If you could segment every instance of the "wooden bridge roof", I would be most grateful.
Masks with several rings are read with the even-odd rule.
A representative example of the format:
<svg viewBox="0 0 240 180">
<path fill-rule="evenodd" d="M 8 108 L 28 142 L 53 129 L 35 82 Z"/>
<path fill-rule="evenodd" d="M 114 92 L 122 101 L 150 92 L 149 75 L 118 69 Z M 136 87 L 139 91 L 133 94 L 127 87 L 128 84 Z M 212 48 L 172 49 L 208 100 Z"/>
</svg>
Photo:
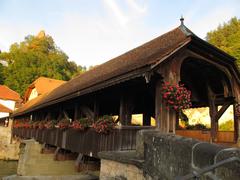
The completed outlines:
<svg viewBox="0 0 240 180">
<path fill-rule="evenodd" d="M 55 89 L 40 101 L 27 109 L 23 112 L 13 113 L 13 116 L 17 116 L 54 104 L 65 101 L 69 99 L 102 89 L 107 87 L 136 77 L 143 76 L 143 74 L 149 71 L 157 64 L 159 64 L 164 61 L 170 56 L 193 41 L 196 41 L 214 52 L 219 54 L 223 57 L 225 57 L 221 59 L 234 66 L 235 70 L 237 71 L 234 63 L 235 59 L 227 54 L 194 35 L 186 26 L 180 24 L 180 26 L 142 45 L 96 67 L 74 78 L 66 83 Z"/>
</svg>

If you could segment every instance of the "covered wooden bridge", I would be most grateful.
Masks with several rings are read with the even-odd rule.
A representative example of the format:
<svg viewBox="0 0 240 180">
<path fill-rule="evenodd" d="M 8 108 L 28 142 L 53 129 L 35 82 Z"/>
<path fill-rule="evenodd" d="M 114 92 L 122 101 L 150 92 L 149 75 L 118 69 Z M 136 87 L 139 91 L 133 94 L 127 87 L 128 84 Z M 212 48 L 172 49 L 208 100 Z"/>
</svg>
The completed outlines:
<svg viewBox="0 0 240 180">
<path fill-rule="evenodd" d="M 211 119 L 211 136 L 214 141 L 216 138 L 218 120 L 227 108 L 231 105 L 235 106 L 240 103 L 240 79 L 239 72 L 235 64 L 235 59 L 227 54 L 199 38 L 186 27 L 182 21 L 180 26 L 167 33 L 140 46 L 126 53 L 92 69 L 76 77 L 57 88 L 37 102 L 26 108 L 21 108 L 13 114 L 14 121 L 23 120 L 39 121 L 46 120 L 59 120 L 63 118 L 74 120 L 85 117 L 93 121 L 104 115 L 112 115 L 118 117 L 118 125 L 108 134 L 100 134 L 89 128 L 83 131 L 79 131 L 72 129 L 44 129 L 22 128 L 13 128 L 13 135 L 23 138 L 34 138 L 39 142 L 44 143 L 74 152 L 80 153 L 96 157 L 99 151 L 117 150 L 126 150 L 135 149 L 136 131 L 146 128 L 155 128 L 164 133 L 175 133 L 176 124 L 178 117 L 176 112 L 172 109 L 168 108 L 162 97 L 161 91 L 162 83 L 167 82 L 174 84 L 183 83 L 187 89 L 192 92 L 191 101 L 193 107 L 209 107 Z M 235 112 L 234 118 L 235 130 L 235 140 L 237 143 L 240 133 L 239 128 L 240 116 Z M 132 114 L 143 114 L 142 126 L 132 125 Z M 155 118 L 156 126 L 151 126 L 151 118 Z M 222 106 L 219 111 L 217 106 Z"/>
</svg>

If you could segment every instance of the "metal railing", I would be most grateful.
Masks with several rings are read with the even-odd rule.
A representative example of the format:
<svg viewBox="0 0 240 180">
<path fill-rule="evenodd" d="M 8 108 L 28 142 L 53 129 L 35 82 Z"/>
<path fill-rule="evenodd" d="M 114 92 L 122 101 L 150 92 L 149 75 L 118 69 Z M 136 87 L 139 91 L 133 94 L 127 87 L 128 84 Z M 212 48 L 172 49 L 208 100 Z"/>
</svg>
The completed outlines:
<svg viewBox="0 0 240 180">
<path fill-rule="evenodd" d="M 200 177 L 216 169 L 217 168 L 218 168 L 225 165 L 226 164 L 237 161 L 238 162 L 240 163 L 240 158 L 238 157 L 230 157 L 230 158 L 220 161 L 212 165 L 206 167 L 199 170 L 196 170 L 191 173 L 181 177 L 177 177 L 176 180 L 181 180 L 196 179 L 200 179 Z M 209 176 L 210 178 L 216 180 L 220 178 L 217 178 L 214 174 L 210 174 Z"/>
</svg>

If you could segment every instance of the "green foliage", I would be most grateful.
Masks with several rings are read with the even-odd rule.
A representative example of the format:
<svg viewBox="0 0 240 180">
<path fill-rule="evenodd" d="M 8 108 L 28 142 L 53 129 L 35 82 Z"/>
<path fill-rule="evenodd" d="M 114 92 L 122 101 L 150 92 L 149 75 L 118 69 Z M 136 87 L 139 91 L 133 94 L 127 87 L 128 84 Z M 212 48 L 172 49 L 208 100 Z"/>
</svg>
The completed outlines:
<svg viewBox="0 0 240 180">
<path fill-rule="evenodd" d="M 219 48 L 228 53 L 236 58 L 237 58 L 237 64 L 240 69 L 240 19 L 238 19 L 235 17 L 228 22 L 221 25 L 215 30 L 207 33 L 207 41 L 212 44 Z"/>
<path fill-rule="evenodd" d="M 0 59 L 3 59 L 7 61 L 9 65 L 4 71 L 4 77 L 5 75 L 4 83 L 12 89 L 18 92 L 22 95 L 28 86 L 36 79 L 41 76 L 57 79 L 64 80 L 68 80 L 77 74 L 85 70 L 81 66 L 77 66 L 74 62 L 68 60 L 68 56 L 56 46 L 51 36 L 47 35 L 42 31 L 36 36 L 30 35 L 26 37 L 24 41 L 19 43 L 15 43 L 11 45 L 9 52 L 5 52 L 0 54 Z"/>
<path fill-rule="evenodd" d="M 229 120 L 225 122 L 221 124 L 220 123 L 219 130 L 222 131 L 234 131 L 234 125 L 233 120 Z"/>
<path fill-rule="evenodd" d="M 208 128 L 207 129 L 206 125 L 198 123 L 199 124 L 192 125 L 188 125 L 187 124 L 186 129 L 193 130 L 207 130 Z"/>
</svg>

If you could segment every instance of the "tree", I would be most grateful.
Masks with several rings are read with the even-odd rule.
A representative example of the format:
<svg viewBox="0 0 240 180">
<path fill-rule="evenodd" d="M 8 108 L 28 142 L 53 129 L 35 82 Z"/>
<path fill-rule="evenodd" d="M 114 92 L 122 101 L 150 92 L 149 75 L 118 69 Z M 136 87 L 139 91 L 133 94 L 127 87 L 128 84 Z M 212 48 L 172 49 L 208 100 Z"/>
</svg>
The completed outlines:
<svg viewBox="0 0 240 180">
<path fill-rule="evenodd" d="M 4 73 L 5 77 L 4 82 L 7 86 L 23 95 L 26 88 L 36 79 L 41 76 L 57 79 L 64 80 L 68 80 L 83 70 L 84 70 L 81 66 L 77 66 L 74 62 L 68 60 L 68 56 L 56 46 L 51 36 L 45 35 L 45 31 L 41 31 L 37 36 L 30 35 L 26 37 L 24 41 L 19 43 L 15 43 L 11 45 L 9 52 L 5 52 L 0 54 L 0 59 L 5 59 L 9 64 L 7 68 L 5 68 Z"/>
<path fill-rule="evenodd" d="M 226 52 L 233 56 L 237 59 L 237 64 L 240 69 L 240 19 L 238 19 L 235 17 L 228 21 L 229 22 L 222 24 L 224 25 L 219 25 L 219 27 L 215 30 L 207 33 L 207 41 L 212 44 Z"/>
</svg>

